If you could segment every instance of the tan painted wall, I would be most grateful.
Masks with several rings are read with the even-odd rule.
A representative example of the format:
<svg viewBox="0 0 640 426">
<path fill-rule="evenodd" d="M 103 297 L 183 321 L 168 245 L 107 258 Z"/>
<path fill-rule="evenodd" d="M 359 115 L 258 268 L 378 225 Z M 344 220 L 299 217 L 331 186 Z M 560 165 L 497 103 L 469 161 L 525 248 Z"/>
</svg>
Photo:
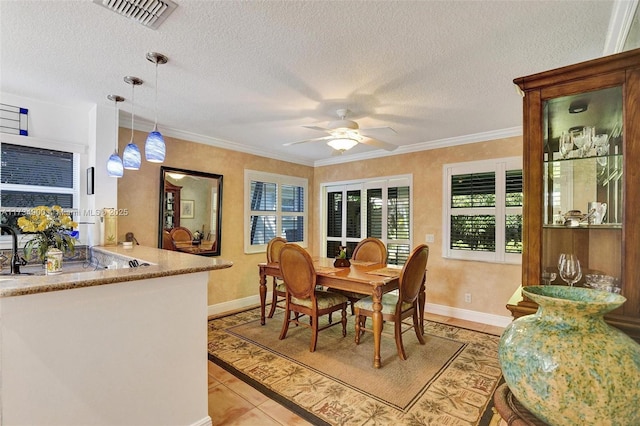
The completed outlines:
<svg viewBox="0 0 640 426">
<path fill-rule="evenodd" d="M 435 234 L 435 243 L 429 243 L 430 251 L 428 263 L 427 288 L 427 302 L 431 303 L 498 315 L 509 316 L 510 312 L 504 307 L 521 282 L 521 266 L 442 259 L 442 177 L 444 164 L 514 156 L 522 156 L 522 137 L 504 139 L 464 145 L 336 165 L 314 168 L 315 194 L 320 194 L 320 184 L 323 183 L 381 176 L 388 176 L 404 174 L 413 174 L 413 245 L 425 243 L 425 234 Z M 320 217 L 317 217 L 312 230 L 313 235 L 320 235 Z M 472 294 L 472 303 L 464 303 L 464 295 L 467 291 Z"/>
<path fill-rule="evenodd" d="M 430 247 L 427 299 L 431 303 L 505 316 L 510 315 L 504 306 L 520 283 L 521 265 L 504 265 L 443 259 L 441 255 L 442 213 L 442 164 L 493 158 L 522 155 L 522 137 L 465 145 L 375 159 L 314 168 L 167 137 L 167 166 L 223 174 L 222 258 L 234 261 L 234 266 L 228 270 L 216 271 L 210 274 L 208 305 L 256 295 L 258 285 L 257 264 L 265 259 L 265 254 L 245 255 L 243 249 L 244 215 L 244 168 L 308 178 L 310 215 L 309 250 L 314 254 L 319 254 L 320 216 L 315 212 L 319 207 L 319 193 L 320 183 L 412 173 L 414 194 L 413 219 L 414 244 L 422 243 L 426 233 L 435 234 L 436 240 Z M 126 232 L 133 231 L 141 245 L 157 246 L 158 227 L 159 165 L 143 161 L 142 168 L 138 172 L 127 171 L 118 183 L 118 208 L 128 208 L 130 214 L 119 218 L 119 240 L 123 240 Z M 121 150 L 130 138 L 130 129 L 120 129 Z M 139 146 L 143 144 L 146 134 L 135 132 Z M 464 303 L 465 292 L 472 292 L 472 304 Z"/>
<path fill-rule="evenodd" d="M 223 175 L 222 210 L 221 258 L 233 261 L 234 267 L 224 270 L 210 272 L 208 304 L 212 305 L 223 302 L 255 295 L 258 293 L 258 263 L 266 260 L 265 254 L 245 255 L 243 243 L 244 223 L 244 169 L 249 169 L 295 176 L 309 179 L 310 200 L 313 200 L 313 167 L 299 165 L 182 140 L 166 137 L 167 155 L 164 165 L 174 167 Z M 125 171 L 124 177 L 118 181 L 118 209 L 128 208 L 129 214 L 118 219 L 119 242 L 124 240 L 124 233 L 133 231 L 140 244 L 156 247 L 158 231 L 160 165 L 147 162 L 143 159 L 140 171 Z M 122 150 L 130 138 L 130 130 L 121 128 L 119 138 Z M 134 137 L 142 151 L 146 134 L 137 131 Z M 308 238 L 313 245 L 313 233 Z M 313 209 L 309 218 L 313 221 Z"/>
</svg>

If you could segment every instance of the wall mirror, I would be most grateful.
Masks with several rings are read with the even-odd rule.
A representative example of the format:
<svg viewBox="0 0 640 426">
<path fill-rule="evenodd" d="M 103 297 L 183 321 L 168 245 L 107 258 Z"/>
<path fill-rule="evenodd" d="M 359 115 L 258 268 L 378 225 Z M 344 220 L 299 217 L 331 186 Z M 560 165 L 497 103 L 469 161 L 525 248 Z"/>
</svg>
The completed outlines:
<svg viewBox="0 0 640 426">
<path fill-rule="evenodd" d="M 206 256 L 219 256 L 221 251 L 222 185 L 222 175 L 176 168 L 161 166 L 160 177 L 159 224 L 158 247 L 165 249 Z"/>
</svg>

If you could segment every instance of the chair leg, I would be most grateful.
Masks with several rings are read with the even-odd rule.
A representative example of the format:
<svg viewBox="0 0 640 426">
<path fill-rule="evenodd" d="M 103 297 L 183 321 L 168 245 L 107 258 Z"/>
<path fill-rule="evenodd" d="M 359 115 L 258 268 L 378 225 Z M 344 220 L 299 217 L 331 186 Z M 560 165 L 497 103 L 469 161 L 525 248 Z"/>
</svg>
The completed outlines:
<svg viewBox="0 0 640 426">
<path fill-rule="evenodd" d="M 290 320 L 290 311 L 287 305 L 284 319 L 283 326 L 280 333 L 279 340 L 283 340 L 285 338 L 288 331 L 289 324 Z"/>
<path fill-rule="evenodd" d="M 349 303 L 351 307 L 351 315 L 355 315 L 355 311 L 354 304 L 359 300 L 354 298 L 349 298 Z"/>
<path fill-rule="evenodd" d="M 314 321 L 310 315 L 310 320 L 312 332 L 312 336 L 310 348 L 310 352 L 314 352 L 316 348 L 318 333 L 318 323 L 317 316 Z"/>
<path fill-rule="evenodd" d="M 420 325 L 420 316 L 417 310 L 414 310 L 413 317 L 414 330 L 417 337 L 421 345 L 425 345 L 425 341 L 422 333 L 422 329 Z"/>
<path fill-rule="evenodd" d="M 403 344 L 402 337 L 402 321 L 398 320 L 394 322 L 394 331 L 397 349 L 399 357 L 403 360 L 406 360 L 407 358 Z"/>
<path fill-rule="evenodd" d="M 355 327 L 355 344 L 358 345 L 360 341 L 361 328 L 362 324 L 361 323 L 361 318 L 363 318 L 359 315 L 356 316 Z"/>
<path fill-rule="evenodd" d="M 346 303 L 341 310 L 342 316 L 342 321 L 341 319 L 342 325 L 342 333 L 343 337 L 346 337 L 346 326 L 347 322 L 346 311 Z"/>
<path fill-rule="evenodd" d="M 269 314 L 268 313 L 268 318 L 272 318 L 274 314 L 277 302 L 277 295 L 276 288 L 277 284 L 274 277 L 273 283 L 272 300 L 272 302 Z"/>
</svg>

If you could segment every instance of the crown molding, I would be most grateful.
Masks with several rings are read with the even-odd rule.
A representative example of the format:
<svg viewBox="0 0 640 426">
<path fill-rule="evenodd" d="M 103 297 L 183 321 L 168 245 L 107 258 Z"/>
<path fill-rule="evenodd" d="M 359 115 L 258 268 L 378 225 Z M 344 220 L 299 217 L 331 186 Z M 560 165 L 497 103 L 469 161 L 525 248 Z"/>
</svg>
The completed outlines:
<svg viewBox="0 0 640 426">
<path fill-rule="evenodd" d="M 523 134 L 521 126 L 455 137 L 436 140 L 414 144 L 407 146 L 402 146 L 393 151 L 379 150 L 362 154 L 335 157 L 328 159 L 315 161 L 313 165 L 316 167 L 364 160 L 391 156 L 409 153 L 462 145 L 519 136 Z"/>
<path fill-rule="evenodd" d="M 603 56 L 606 56 L 621 52 L 623 49 L 631 27 L 640 0 L 616 0 L 613 5 L 603 52 Z"/>
<path fill-rule="evenodd" d="M 162 126 L 161 132 L 164 136 L 168 136 L 179 139 L 203 144 L 216 147 L 245 153 L 254 155 L 313 167 L 313 161 L 299 157 L 293 156 L 289 156 L 264 150 L 258 149 L 234 142 L 181 130 Z M 142 119 L 137 119 L 134 125 L 135 130 L 146 132 L 150 132 L 153 127 L 153 122 Z M 130 126 L 123 125 L 122 127 L 130 128 Z"/>
</svg>

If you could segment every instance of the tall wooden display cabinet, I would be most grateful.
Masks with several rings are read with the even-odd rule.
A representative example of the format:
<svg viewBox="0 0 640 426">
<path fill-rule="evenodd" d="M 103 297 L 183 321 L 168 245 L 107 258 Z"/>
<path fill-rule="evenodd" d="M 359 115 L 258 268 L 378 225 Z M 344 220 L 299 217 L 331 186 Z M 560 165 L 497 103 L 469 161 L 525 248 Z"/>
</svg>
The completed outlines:
<svg viewBox="0 0 640 426">
<path fill-rule="evenodd" d="M 543 272 L 547 280 L 555 274 L 552 284 L 565 284 L 559 276 L 557 263 L 560 253 L 574 253 L 582 263 L 583 277 L 576 285 L 584 285 L 587 273 L 610 277 L 627 300 L 625 304 L 608 315 L 606 320 L 640 342 L 640 48 L 622 53 L 515 79 L 514 83 L 523 91 L 523 169 L 524 189 L 522 279 L 523 286 L 543 284 Z M 507 306 L 515 318 L 535 312 L 537 305 L 517 293 Z"/>
</svg>

